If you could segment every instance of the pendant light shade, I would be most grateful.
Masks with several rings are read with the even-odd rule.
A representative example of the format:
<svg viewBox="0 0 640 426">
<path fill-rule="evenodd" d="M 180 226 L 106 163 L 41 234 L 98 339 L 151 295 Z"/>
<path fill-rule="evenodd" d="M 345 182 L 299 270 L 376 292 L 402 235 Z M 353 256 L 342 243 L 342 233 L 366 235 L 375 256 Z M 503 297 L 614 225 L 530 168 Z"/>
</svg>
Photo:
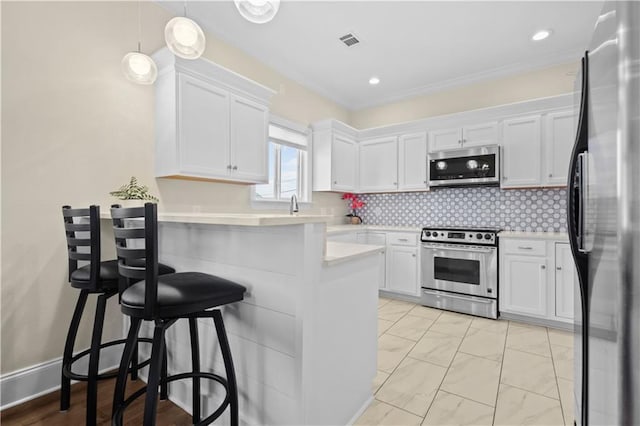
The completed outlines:
<svg viewBox="0 0 640 426">
<path fill-rule="evenodd" d="M 165 28 L 165 40 L 168 47 L 175 55 L 185 59 L 196 59 L 200 57 L 204 51 L 205 47 L 205 37 L 203 32 L 199 25 L 191 19 L 184 17 L 175 17 L 168 22 Z"/>
<path fill-rule="evenodd" d="M 142 27 L 140 3 L 139 0 L 137 5 L 138 11 L 138 47 L 137 51 L 133 51 L 126 54 L 123 58 L 121 64 L 122 70 L 126 78 L 131 81 L 138 84 L 150 85 L 155 82 L 158 73 L 156 64 L 151 57 L 141 52 L 141 43 Z"/>
<path fill-rule="evenodd" d="M 280 3 L 280 0 L 234 0 L 236 6 L 241 15 L 250 22 L 261 24 L 266 23 L 272 20 L 278 11 Z"/>
<path fill-rule="evenodd" d="M 156 64 L 149 56 L 138 51 L 139 52 L 130 52 L 125 55 L 122 61 L 122 69 L 124 74 L 127 79 L 135 83 L 149 85 L 155 82 L 158 73 Z"/>
</svg>

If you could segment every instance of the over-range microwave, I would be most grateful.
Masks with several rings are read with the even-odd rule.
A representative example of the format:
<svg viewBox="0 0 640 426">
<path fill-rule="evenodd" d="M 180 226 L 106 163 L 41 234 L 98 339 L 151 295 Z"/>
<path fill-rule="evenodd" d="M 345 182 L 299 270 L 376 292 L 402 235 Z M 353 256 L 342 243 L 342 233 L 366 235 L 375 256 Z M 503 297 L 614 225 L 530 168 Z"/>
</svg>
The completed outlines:
<svg viewBox="0 0 640 426">
<path fill-rule="evenodd" d="M 429 153 L 427 157 L 429 178 L 430 187 L 443 186 L 498 185 L 500 181 L 500 147 L 496 145 L 440 151 Z"/>
</svg>

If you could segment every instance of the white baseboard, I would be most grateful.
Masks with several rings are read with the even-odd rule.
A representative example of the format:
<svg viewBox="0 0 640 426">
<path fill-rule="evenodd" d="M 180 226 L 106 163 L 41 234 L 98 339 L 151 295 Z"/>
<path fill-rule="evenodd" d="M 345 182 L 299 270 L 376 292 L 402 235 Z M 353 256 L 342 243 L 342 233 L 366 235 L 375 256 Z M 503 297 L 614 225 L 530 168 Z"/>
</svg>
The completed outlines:
<svg viewBox="0 0 640 426">
<path fill-rule="evenodd" d="M 55 359 L 0 376 L 0 411 L 58 390 L 60 385 L 62 357 Z M 112 370 L 119 366 L 122 350 L 121 344 L 102 349 L 100 355 L 100 372 Z M 84 374 L 88 366 L 89 357 L 85 356 L 73 364 L 73 372 Z"/>
</svg>

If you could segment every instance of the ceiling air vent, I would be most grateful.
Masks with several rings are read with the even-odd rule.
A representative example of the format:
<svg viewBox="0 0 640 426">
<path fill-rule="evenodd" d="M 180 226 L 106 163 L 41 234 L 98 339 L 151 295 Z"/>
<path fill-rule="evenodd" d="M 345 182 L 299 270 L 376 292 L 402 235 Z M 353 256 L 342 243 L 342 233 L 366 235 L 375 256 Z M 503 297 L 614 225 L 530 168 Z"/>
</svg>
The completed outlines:
<svg viewBox="0 0 640 426">
<path fill-rule="evenodd" d="M 349 33 L 339 38 L 341 42 L 342 42 L 348 47 L 350 47 L 360 42 L 358 38 L 353 34 Z"/>
</svg>

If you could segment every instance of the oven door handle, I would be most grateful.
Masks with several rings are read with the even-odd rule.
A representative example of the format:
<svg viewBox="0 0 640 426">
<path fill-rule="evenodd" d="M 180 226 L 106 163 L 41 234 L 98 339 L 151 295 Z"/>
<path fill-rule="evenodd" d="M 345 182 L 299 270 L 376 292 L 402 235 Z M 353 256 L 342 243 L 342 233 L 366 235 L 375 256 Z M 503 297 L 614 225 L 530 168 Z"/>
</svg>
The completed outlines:
<svg viewBox="0 0 640 426">
<path fill-rule="evenodd" d="M 422 244 L 423 249 L 429 249 L 447 251 L 477 252 L 486 253 L 494 252 L 497 249 L 494 247 L 481 247 L 473 246 L 475 247 L 453 246 L 444 246 L 436 244 Z"/>
<path fill-rule="evenodd" d="M 495 299 L 486 299 L 477 297 L 472 295 L 468 296 L 461 296 L 450 293 L 444 294 L 439 293 L 441 292 L 436 292 L 424 289 L 423 288 L 423 293 L 429 295 L 429 296 L 449 298 L 453 299 L 457 299 L 467 301 L 471 298 L 473 298 L 473 301 L 481 303 L 490 304 L 495 302 Z"/>
</svg>

